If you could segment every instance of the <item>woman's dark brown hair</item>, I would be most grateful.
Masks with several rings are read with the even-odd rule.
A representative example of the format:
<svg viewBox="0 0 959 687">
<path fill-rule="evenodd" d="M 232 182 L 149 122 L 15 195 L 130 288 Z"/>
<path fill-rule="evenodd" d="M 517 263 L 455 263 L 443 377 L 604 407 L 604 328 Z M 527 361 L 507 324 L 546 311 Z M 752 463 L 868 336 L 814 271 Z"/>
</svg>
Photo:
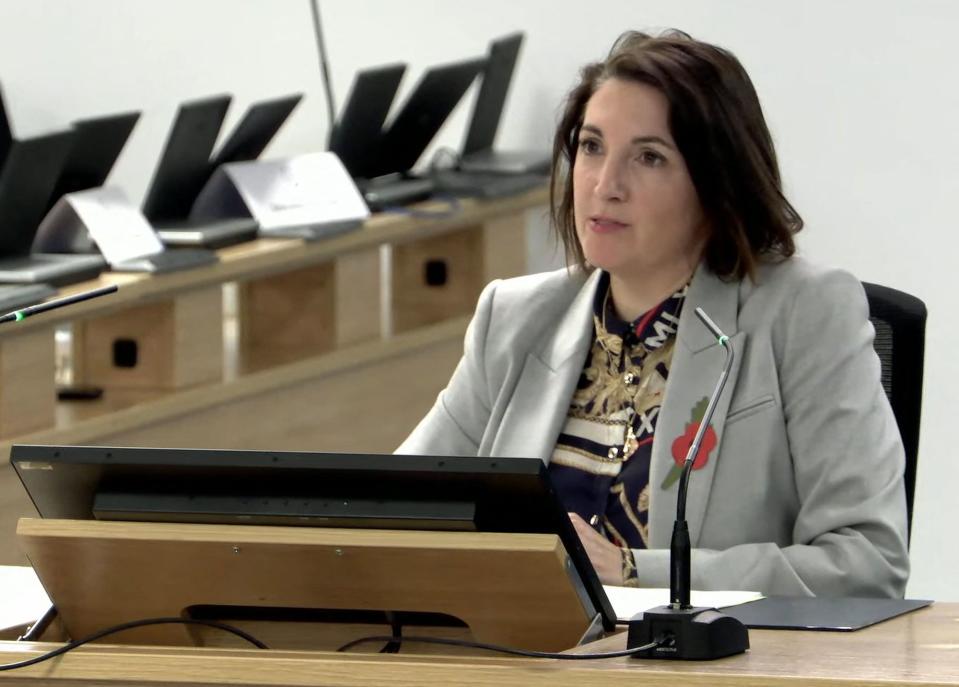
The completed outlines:
<svg viewBox="0 0 959 687">
<path fill-rule="evenodd" d="M 602 82 L 612 78 L 643 83 L 659 89 L 669 101 L 669 129 L 686 164 L 710 228 L 704 256 L 711 271 L 723 278 L 755 277 L 756 264 L 763 258 L 787 258 L 795 252 L 793 236 L 803 225 L 801 217 L 784 196 L 774 147 L 753 84 L 735 56 L 721 48 L 695 40 L 684 33 L 673 31 L 658 38 L 634 31 L 621 35 L 605 61 L 584 66 L 579 82 L 569 95 L 554 140 L 552 159 L 551 207 L 554 228 L 564 242 L 568 261 L 587 267 L 574 221 L 572 168 L 576 160 L 579 135 L 587 103 Z"/>
</svg>

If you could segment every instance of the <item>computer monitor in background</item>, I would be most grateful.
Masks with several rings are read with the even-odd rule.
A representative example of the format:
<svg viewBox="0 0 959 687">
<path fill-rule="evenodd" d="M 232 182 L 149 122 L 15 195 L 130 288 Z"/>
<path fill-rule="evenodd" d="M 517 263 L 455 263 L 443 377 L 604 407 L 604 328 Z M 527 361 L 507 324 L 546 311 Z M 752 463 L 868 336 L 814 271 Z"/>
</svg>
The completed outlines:
<svg viewBox="0 0 959 687">
<path fill-rule="evenodd" d="M 523 32 L 517 32 L 494 41 L 491 45 L 486 67 L 483 72 L 480 89 L 476 99 L 462 152 L 464 156 L 493 149 L 496 135 L 514 70 L 524 36 Z"/>
<path fill-rule="evenodd" d="M 223 164 L 257 159 L 292 113 L 303 97 L 303 93 L 296 93 L 287 96 L 255 103 L 250 106 L 238 125 L 234 128 L 229 137 L 219 149 L 212 161 L 213 169 Z"/>
<path fill-rule="evenodd" d="M 139 112 L 126 113 L 77 121 L 73 123 L 74 142 L 52 193 L 47 203 L 47 210 L 53 207 L 60 198 L 66 194 L 100 187 L 104 185 L 140 116 Z"/>
<path fill-rule="evenodd" d="M 105 263 L 101 255 L 36 254 L 31 251 L 39 225 L 45 214 L 48 201 L 73 144 L 75 131 L 69 130 L 12 142 L 9 153 L 0 170 L 0 282 L 21 284 L 30 283 L 47 283 L 59 286 L 94 278 L 104 269 Z"/>
<path fill-rule="evenodd" d="M 179 108 L 148 189 L 143 206 L 143 213 L 153 224 L 184 220 L 188 217 L 193 204 L 212 172 L 210 159 L 223 121 L 232 99 L 230 95 L 223 94 L 205 99 L 183 103 Z"/>
<path fill-rule="evenodd" d="M 598 578 L 567 515 L 550 483 L 547 467 L 538 459 L 480 458 L 221 450 L 13 445 L 10 461 L 42 518 L 356 528 L 478 531 L 483 532 L 557 534 L 567 552 L 575 581 L 608 630 L 613 628 L 616 619 Z"/>
<path fill-rule="evenodd" d="M 337 155 L 352 177 L 356 179 L 369 178 L 375 174 L 383 126 L 407 66 L 403 62 L 358 71 L 338 120 L 331 128 L 328 149 Z"/>
<path fill-rule="evenodd" d="M 519 32 L 498 39 L 491 44 L 480 90 L 475 103 L 459 167 L 466 172 L 512 174 L 545 174 L 549 171 L 550 158 L 546 145 L 543 150 L 498 151 L 494 149 L 494 142 L 517 61 L 524 34 Z"/>
<path fill-rule="evenodd" d="M 379 176 L 394 173 L 405 174 L 411 170 L 486 63 L 485 57 L 434 67 L 426 71 L 384 133 L 376 167 L 372 176 Z"/>
<path fill-rule="evenodd" d="M 0 89 L 0 168 L 1 168 L 8 153 L 13 137 L 3 99 L 2 89 Z"/>
<path fill-rule="evenodd" d="M 153 226 L 163 243 L 169 247 L 211 249 L 255 239 L 258 227 L 256 221 L 247 217 L 230 218 L 212 221 L 192 222 L 189 217 L 194 204 L 215 169 L 211 156 L 223 121 L 232 98 L 224 94 L 205 99 L 184 103 L 180 106 L 157 166 L 143 205 L 143 213 Z M 206 259 L 201 253 L 197 253 L 201 262 Z"/>
</svg>

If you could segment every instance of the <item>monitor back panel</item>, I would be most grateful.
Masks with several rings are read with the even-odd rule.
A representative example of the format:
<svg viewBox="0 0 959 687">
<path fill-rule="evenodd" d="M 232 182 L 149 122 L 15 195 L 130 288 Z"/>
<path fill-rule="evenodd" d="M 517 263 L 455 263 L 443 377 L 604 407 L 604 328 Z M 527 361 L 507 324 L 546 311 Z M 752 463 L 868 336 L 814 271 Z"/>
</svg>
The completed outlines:
<svg viewBox="0 0 959 687">
<path fill-rule="evenodd" d="M 227 163 L 253 160 L 257 159 L 285 122 L 304 95 L 299 93 L 272 100 L 256 103 L 251 106 L 214 158 L 212 168 Z"/>
<path fill-rule="evenodd" d="M 486 58 L 481 58 L 432 68 L 426 72 L 384 135 L 375 176 L 410 171 L 486 63 Z"/>
<path fill-rule="evenodd" d="M 377 156 L 381 142 L 383 126 L 406 68 L 406 64 L 392 64 L 358 72 L 339 119 L 331 131 L 329 149 L 336 154 L 353 178 L 368 178 L 375 173 Z"/>
<path fill-rule="evenodd" d="M 72 130 L 16 141 L 11 144 L 8 156 L 0 172 L 0 256 L 25 255 L 29 253 L 36 232 L 48 206 L 49 199 L 70 152 L 75 134 Z"/>
<path fill-rule="evenodd" d="M 48 202 L 48 210 L 64 195 L 103 186 L 140 116 L 139 111 L 117 115 L 74 122 L 75 138 L 74 143 Z"/>
<path fill-rule="evenodd" d="M 186 219 L 196 198 L 212 173 L 210 157 L 231 100 L 230 95 L 222 95 L 181 105 L 151 182 L 143 208 L 144 215 L 153 223 Z"/>
<path fill-rule="evenodd" d="M 508 91 L 523 39 L 523 33 L 516 33 L 495 41 L 491 46 L 488 62 L 484 70 L 481 86 L 475 103 L 463 151 L 463 155 L 492 149 Z"/>
<path fill-rule="evenodd" d="M 2 168 L 5 159 L 9 151 L 10 146 L 12 142 L 12 131 L 10 127 L 3 99 L 2 90 L 0 90 L 0 168 Z"/>
</svg>

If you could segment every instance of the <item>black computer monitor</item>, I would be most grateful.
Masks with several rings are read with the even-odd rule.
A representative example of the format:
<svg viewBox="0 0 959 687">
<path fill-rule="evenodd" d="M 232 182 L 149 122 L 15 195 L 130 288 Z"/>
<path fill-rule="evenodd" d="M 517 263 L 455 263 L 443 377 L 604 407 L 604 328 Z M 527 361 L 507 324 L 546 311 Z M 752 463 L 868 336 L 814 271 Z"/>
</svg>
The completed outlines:
<svg viewBox="0 0 959 687">
<path fill-rule="evenodd" d="M 75 131 L 69 130 L 12 142 L 7 158 L 0 169 L 0 257 L 29 255 L 39 225 L 47 210 L 47 204 L 74 142 Z"/>
<path fill-rule="evenodd" d="M 212 174 L 211 157 L 221 126 L 232 98 L 225 94 L 201 100 L 183 103 L 179 109 L 150 184 L 143 206 L 144 215 L 154 224 L 187 219 L 195 200 Z"/>
<path fill-rule="evenodd" d="M 47 204 L 47 210 L 53 207 L 60 198 L 67 194 L 103 186 L 140 116 L 139 111 L 76 121 L 72 124 L 75 133 L 73 145 Z"/>
<path fill-rule="evenodd" d="M 213 169 L 225 163 L 256 160 L 276 134 L 302 99 L 303 93 L 296 93 L 278 98 L 254 103 L 249 107 L 238 125 L 234 128 L 229 137 L 220 148 L 212 160 Z"/>
<path fill-rule="evenodd" d="M 405 64 L 397 63 L 363 70 L 357 73 L 338 120 L 331 128 L 329 140 L 329 150 L 337 155 L 353 178 L 368 178 L 375 176 L 383 127 L 406 68 Z"/>
<path fill-rule="evenodd" d="M 2 166 L 11 146 L 13 138 L 3 99 L 2 90 L 0 88 L 0 168 Z"/>
<path fill-rule="evenodd" d="M 404 104 L 383 135 L 374 176 L 408 172 L 415 164 L 486 63 L 485 57 L 434 67 L 426 71 Z"/>
<path fill-rule="evenodd" d="M 616 619 L 602 586 L 552 486 L 546 466 L 540 460 L 517 458 L 477 458 L 261 451 L 13 445 L 10 460 L 39 514 L 45 518 L 377 528 L 382 529 L 423 529 L 558 534 L 577 574 L 571 577 L 610 630 Z"/>
<path fill-rule="evenodd" d="M 487 63 L 484 69 L 481 85 L 476 99 L 463 149 L 463 156 L 492 149 L 524 35 L 521 31 L 498 39 L 491 44 Z"/>
</svg>

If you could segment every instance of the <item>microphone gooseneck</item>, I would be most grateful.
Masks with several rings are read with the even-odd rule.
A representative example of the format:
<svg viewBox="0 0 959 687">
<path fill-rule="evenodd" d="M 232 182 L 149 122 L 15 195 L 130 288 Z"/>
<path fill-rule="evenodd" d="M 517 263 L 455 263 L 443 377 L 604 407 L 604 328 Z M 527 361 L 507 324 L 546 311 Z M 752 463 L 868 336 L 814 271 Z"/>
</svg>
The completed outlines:
<svg viewBox="0 0 959 687">
<path fill-rule="evenodd" d="M 31 316 L 116 292 L 119 288 L 115 285 L 108 285 L 61 298 L 48 301 L 22 308 L 0 316 L 0 324 L 8 322 L 19 322 Z"/>
<path fill-rule="evenodd" d="M 727 380 L 734 361 L 734 351 L 729 343 L 729 339 L 702 309 L 697 307 L 694 313 L 716 338 L 718 344 L 726 350 L 725 362 L 697 431 L 686 455 L 679 483 L 677 498 L 677 513 L 671 540 L 670 585 L 670 596 L 671 606 L 678 609 L 691 608 L 690 599 L 691 581 L 690 577 L 691 555 L 691 547 L 685 513 L 689 477 L 701 444 Z"/>
</svg>

